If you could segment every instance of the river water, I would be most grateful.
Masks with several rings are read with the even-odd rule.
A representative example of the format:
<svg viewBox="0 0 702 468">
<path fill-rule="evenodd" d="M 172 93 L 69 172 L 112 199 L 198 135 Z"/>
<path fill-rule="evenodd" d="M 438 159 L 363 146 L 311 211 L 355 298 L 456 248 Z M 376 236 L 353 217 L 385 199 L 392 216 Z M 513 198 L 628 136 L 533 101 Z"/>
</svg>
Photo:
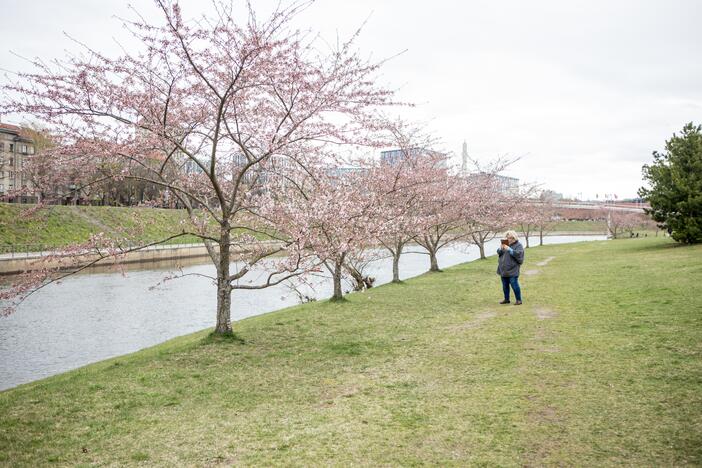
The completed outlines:
<svg viewBox="0 0 702 468">
<path fill-rule="evenodd" d="M 133 352 L 179 336 L 215 326 L 215 287 L 209 279 L 195 276 L 170 281 L 152 290 L 170 270 L 152 268 L 128 271 L 125 277 L 117 272 L 83 274 L 67 278 L 60 284 L 51 284 L 27 299 L 12 316 L 0 317 L 0 391 L 108 358 Z M 232 296 L 232 321 L 299 304 L 299 297 L 287 286 L 279 285 L 261 290 L 235 290 Z M 439 265 L 443 268 L 476 259 L 479 255 L 477 246 L 459 245 L 441 250 L 438 255 Z M 428 255 L 419 253 L 408 253 L 401 256 L 400 275 L 403 280 L 426 272 L 429 266 Z M 388 283 L 392 277 L 391 259 L 385 258 L 373 262 L 368 269 L 369 276 L 376 277 L 376 285 Z M 311 278 L 314 289 L 303 292 L 318 299 L 329 298 L 332 293 L 331 280 L 324 278 Z M 605 235 L 591 236 L 548 236 L 543 243 L 551 244 L 606 239 Z M 182 272 L 213 275 L 214 268 L 211 263 L 184 267 Z M 488 254 L 494 255 L 499 242 L 496 238 L 485 247 Z M 495 295 L 499 298 L 501 285 L 495 282 Z M 407 252 L 421 252 L 419 247 L 409 246 Z"/>
</svg>

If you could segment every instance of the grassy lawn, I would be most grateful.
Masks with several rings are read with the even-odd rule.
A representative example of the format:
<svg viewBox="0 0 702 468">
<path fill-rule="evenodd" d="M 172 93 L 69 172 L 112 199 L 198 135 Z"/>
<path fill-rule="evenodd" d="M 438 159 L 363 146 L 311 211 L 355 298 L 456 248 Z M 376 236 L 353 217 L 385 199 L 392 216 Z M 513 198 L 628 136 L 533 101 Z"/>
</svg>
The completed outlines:
<svg viewBox="0 0 702 468">
<path fill-rule="evenodd" d="M 28 209 L 31 205 L 23 205 L 0 203 L 0 247 L 32 244 L 53 247 L 88 241 L 91 234 L 102 232 L 111 237 L 128 238 L 138 242 L 159 240 L 181 232 L 183 228 L 181 221 L 189 219 L 185 210 L 178 210 L 138 207 L 50 206 L 27 218 L 21 216 L 22 211 Z M 185 236 L 173 240 L 171 243 L 184 243 L 201 242 L 194 236 Z M 184 228 L 191 229 L 188 221 Z"/>
<path fill-rule="evenodd" d="M 0 464 L 18 466 L 95 464 L 100 465 L 362 465 L 609 466 L 702 465 L 702 300 L 698 292 L 702 273 L 702 246 L 680 247 L 668 241 L 652 238 L 529 248 L 521 281 L 525 303 L 522 307 L 499 306 L 500 287 L 493 258 L 352 295 L 343 303 L 317 302 L 237 322 L 235 340 L 212 340 L 206 331 L 176 339 L 159 346 L 0 393 Z"/>
<path fill-rule="evenodd" d="M 549 232 L 582 232 L 603 233 L 607 233 L 607 226 L 604 220 L 597 221 L 577 220 L 572 220 L 568 221 L 560 221 L 555 223 L 549 230 Z"/>
</svg>

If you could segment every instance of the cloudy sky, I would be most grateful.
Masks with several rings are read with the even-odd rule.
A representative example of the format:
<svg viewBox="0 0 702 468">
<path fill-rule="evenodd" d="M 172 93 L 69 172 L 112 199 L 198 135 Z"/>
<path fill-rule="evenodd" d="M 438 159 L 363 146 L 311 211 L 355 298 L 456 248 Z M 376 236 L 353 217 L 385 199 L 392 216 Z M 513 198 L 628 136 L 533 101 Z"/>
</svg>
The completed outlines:
<svg viewBox="0 0 702 468">
<path fill-rule="evenodd" d="M 398 89 L 400 98 L 417 104 L 416 108 L 397 112 L 405 117 L 426 122 L 458 160 L 464 139 L 472 157 L 485 161 L 504 155 L 522 158 L 507 172 L 525 181 L 536 182 L 566 195 L 593 198 L 615 193 L 620 198 L 634 196 L 641 183 L 641 168 L 672 134 L 689 121 L 702 122 L 702 0 L 502 0 L 464 1 L 358 0 L 352 2 L 317 0 L 298 17 L 299 26 L 317 31 L 330 41 L 347 37 L 365 22 L 358 46 L 363 53 L 379 59 L 398 55 L 385 66 L 380 80 Z M 2 23 L 0 30 L 0 68 L 7 70 L 27 69 L 26 62 L 12 54 L 50 59 L 76 49 L 64 32 L 98 49 L 118 53 L 116 41 L 129 42 L 116 16 L 133 17 L 123 0 L 0 0 Z M 199 16 L 207 2 L 188 0 L 181 1 L 185 16 Z M 159 19 L 150 0 L 134 0 L 130 3 L 143 14 Z M 275 3 L 270 0 L 251 0 L 263 12 Z"/>
</svg>

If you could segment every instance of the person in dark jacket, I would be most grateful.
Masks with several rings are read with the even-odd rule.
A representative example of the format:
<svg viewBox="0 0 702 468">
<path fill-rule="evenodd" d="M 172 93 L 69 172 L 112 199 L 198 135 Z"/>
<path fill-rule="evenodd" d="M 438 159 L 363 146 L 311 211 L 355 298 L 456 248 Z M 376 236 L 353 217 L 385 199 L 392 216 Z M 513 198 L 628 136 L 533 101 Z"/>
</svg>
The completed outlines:
<svg viewBox="0 0 702 468">
<path fill-rule="evenodd" d="M 499 304 L 510 304 L 510 285 L 514 293 L 516 301 L 514 305 L 522 305 L 521 291 L 518 281 L 521 265 L 524 259 L 524 249 L 515 231 L 507 231 L 504 236 L 508 243 L 503 243 L 497 251 L 498 257 L 498 261 L 497 274 L 501 276 L 504 296 L 504 300 Z"/>
</svg>

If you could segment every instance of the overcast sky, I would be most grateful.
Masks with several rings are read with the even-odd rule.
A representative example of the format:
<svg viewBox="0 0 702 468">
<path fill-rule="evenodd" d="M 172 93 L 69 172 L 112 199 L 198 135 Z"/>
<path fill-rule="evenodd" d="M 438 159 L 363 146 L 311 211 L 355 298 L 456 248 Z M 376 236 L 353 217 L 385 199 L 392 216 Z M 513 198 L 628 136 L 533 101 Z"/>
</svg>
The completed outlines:
<svg viewBox="0 0 702 468">
<path fill-rule="evenodd" d="M 346 37 L 367 20 L 358 44 L 363 53 L 379 59 L 405 51 L 385 65 L 381 80 L 399 90 L 399 98 L 418 104 L 415 109 L 398 111 L 398 115 L 427 122 L 459 162 L 462 143 L 467 140 L 470 155 L 484 162 L 501 154 L 522 157 L 507 173 L 567 195 L 594 199 L 595 195 L 617 194 L 619 198 L 634 196 L 641 183 L 641 166 L 651 160 L 651 151 L 663 149 L 664 141 L 688 122 L 702 123 L 702 0 L 535 0 L 465 1 L 358 0 L 352 1 L 318 0 L 297 19 L 300 26 L 317 31 L 330 41 Z M 63 31 L 95 48 L 118 53 L 114 40 L 129 41 L 116 16 L 132 17 L 126 2 L 114 0 L 0 0 L 0 68 L 12 70 L 27 69 L 27 65 L 10 52 L 29 57 L 55 58 L 76 47 L 64 36 Z M 185 16 L 198 16 L 208 2 L 189 0 L 181 2 Z M 158 19 L 151 1 L 135 0 L 130 3 L 143 14 Z M 251 0 L 262 11 L 275 3 L 269 0 Z"/>
</svg>

